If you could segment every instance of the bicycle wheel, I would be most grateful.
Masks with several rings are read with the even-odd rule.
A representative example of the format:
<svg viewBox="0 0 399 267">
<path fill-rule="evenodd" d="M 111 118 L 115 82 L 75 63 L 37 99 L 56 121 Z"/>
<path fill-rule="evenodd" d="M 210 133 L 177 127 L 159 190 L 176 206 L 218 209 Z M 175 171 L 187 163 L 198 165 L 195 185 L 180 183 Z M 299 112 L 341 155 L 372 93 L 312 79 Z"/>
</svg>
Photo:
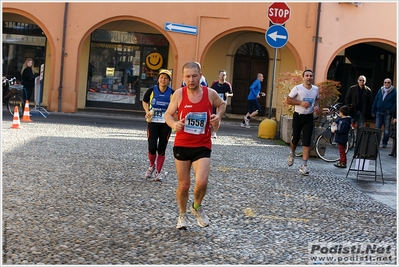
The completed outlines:
<svg viewBox="0 0 399 267">
<path fill-rule="evenodd" d="M 24 111 L 23 100 L 19 95 L 13 95 L 8 98 L 7 107 L 8 110 L 13 117 L 14 115 L 14 111 L 16 105 L 18 107 L 19 115 L 20 119 L 22 116 Z"/>
<path fill-rule="evenodd" d="M 334 162 L 339 160 L 340 159 L 339 154 L 338 144 L 329 140 L 334 140 L 334 135 L 333 135 L 329 138 L 321 134 L 322 135 L 319 135 L 316 141 L 316 151 L 318 156 L 322 159 L 327 162 Z M 349 149 L 348 142 L 346 145 L 345 153 L 347 153 L 348 149 Z"/>
<path fill-rule="evenodd" d="M 355 143 L 355 133 L 354 129 L 352 129 L 349 131 L 348 138 L 348 145 L 349 149 L 352 149 L 354 147 Z"/>
</svg>

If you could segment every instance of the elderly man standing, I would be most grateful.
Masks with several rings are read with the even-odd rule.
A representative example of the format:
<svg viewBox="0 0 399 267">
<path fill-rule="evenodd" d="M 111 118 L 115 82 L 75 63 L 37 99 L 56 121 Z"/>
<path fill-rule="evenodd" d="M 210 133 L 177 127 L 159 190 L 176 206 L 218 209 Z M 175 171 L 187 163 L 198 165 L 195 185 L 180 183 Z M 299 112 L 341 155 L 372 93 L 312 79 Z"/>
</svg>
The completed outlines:
<svg viewBox="0 0 399 267">
<path fill-rule="evenodd" d="M 365 127 L 364 126 L 365 119 L 369 113 L 370 115 L 370 109 L 372 105 L 372 91 L 369 87 L 365 85 L 366 83 L 366 78 L 364 75 L 360 75 L 357 80 L 357 84 L 350 87 L 345 97 L 345 104 L 351 107 L 351 112 L 352 122 L 353 126 L 357 121 L 357 132 L 356 136 L 358 136 L 359 128 Z"/>
<path fill-rule="evenodd" d="M 389 138 L 390 132 L 390 126 L 392 117 L 396 107 L 396 89 L 392 85 L 392 81 L 388 78 L 384 79 L 384 84 L 378 92 L 375 98 L 373 103 L 371 112 L 372 116 L 376 118 L 375 124 L 375 128 L 380 129 L 384 124 L 384 132 L 382 142 L 382 147 L 386 149 Z"/>
</svg>

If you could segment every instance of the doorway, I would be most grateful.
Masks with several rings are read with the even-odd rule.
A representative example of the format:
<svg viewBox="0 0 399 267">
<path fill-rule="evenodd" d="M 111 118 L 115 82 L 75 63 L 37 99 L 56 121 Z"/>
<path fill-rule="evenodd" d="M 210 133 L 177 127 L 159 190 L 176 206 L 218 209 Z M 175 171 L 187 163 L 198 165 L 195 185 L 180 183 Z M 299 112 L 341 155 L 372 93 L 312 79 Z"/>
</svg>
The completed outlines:
<svg viewBox="0 0 399 267">
<path fill-rule="evenodd" d="M 233 75 L 233 88 L 234 96 L 231 100 L 232 114 L 246 114 L 248 110 L 247 105 L 247 99 L 249 91 L 249 88 L 257 76 L 257 73 L 262 73 L 264 76 L 264 80 L 262 83 L 261 91 L 267 92 L 266 87 L 268 78 L 267 76 L 268 72 L 269 58 L 266 48 L 262 45 L 258 43 L 248 42 L 239 47 L 235 53 Z M 259 98 L 259 102 L 262 110 L 258 114 L 263 117 L 268 111 L 266 109 L 266 100 L 268 96 Z"/>
<path fill-rule="evenodd" d="M 344 50 L 342 55 L 337 55 L 329 67 L 327 77 L 327 79 L 340 81 L 341 85 L 339 102 L 345 102 L 345 96 L 350 86 L 356 84 L 357 79 L 360 75 L 364 75 L 366 78 L 366 85 L 370 87 L 372 91 L 372 95 L 375 96 L 383 84 L 382 83 L 385 78 L 395 79 L 396 61 L 396 55 L 394 47 L 387 51 L 388 47 L 384 47 L 380 44 L 376 43 L 374 44 L 360 43 L 347 48 Z M 374 120 L 370 114 L 367 114 L 366 119 L 369 120 Z"/>
</svg>

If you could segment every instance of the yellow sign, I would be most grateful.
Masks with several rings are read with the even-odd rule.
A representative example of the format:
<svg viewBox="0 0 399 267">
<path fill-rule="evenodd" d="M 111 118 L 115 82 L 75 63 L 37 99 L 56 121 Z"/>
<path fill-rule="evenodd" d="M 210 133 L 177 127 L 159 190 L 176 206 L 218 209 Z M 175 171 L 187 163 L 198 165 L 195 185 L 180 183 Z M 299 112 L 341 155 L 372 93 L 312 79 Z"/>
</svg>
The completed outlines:
<svg viewBox="0 0 399 267">
<path fill-rule="evenodd" d="M 148 54 L 146 58 L 146 64 L 149 69 L 153 70 L 157 70 L 161 68 L 163 64 L 163 59 L 162 55 L 158 52 L 152 52 Z"/>
</svg>

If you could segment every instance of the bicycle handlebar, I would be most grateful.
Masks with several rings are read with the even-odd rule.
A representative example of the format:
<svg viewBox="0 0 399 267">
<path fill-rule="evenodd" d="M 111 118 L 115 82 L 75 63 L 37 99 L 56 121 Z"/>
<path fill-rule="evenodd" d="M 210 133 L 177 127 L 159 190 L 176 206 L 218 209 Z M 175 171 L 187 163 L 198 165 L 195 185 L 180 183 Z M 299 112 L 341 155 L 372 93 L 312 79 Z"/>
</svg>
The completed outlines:
<svg viewBox="0 0 399 267">
<path fill-rule="evenodd" d="M 13 85 L 15 82 L 16 81 L 16 77 L 15 77 L 9 79 L 5 76 L 4 75 L 2 81 L 5 86 L 8 82 L 9 85 Z"/>
</svg>

